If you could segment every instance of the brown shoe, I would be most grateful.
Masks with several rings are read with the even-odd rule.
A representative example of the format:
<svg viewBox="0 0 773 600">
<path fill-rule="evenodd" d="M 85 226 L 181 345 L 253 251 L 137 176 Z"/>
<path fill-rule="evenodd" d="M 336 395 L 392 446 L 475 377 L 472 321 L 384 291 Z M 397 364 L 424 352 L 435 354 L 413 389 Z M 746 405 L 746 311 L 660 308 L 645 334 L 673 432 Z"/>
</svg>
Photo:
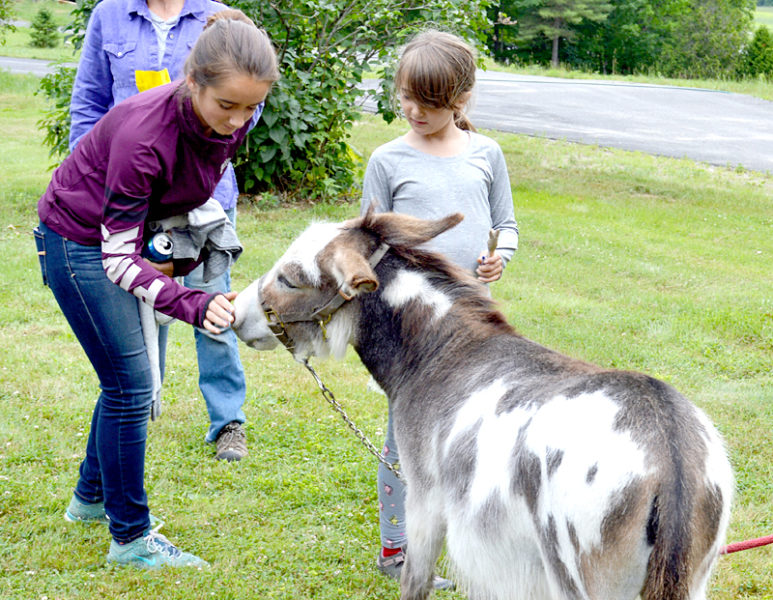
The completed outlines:
<svg viewBox="0 0 773 600">
<path fill-rule="evenodd" d="M 221 429 L 216 439 L 216 451 L 215 460 L 225 460 L 229 462 L 238 461 L 247 456 L 248 452 L 246 444 L 246 434 L 241 423 L 233 421 Z"/>
</svg>

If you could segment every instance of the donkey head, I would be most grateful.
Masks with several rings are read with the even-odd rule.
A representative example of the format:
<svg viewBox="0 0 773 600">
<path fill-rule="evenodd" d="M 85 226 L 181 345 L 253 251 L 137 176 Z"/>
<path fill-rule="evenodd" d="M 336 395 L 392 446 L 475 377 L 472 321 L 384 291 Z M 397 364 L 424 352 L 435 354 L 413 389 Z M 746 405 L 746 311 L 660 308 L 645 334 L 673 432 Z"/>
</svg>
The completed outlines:
<svg viewBox="0 0 773 600">
<path fill-rule="evenodd" d="M 359 295 L 375 291 L 380 284 L 374 268 L 389 249 L 412 248 L 429 240 L 457 224 L 463 217 L 458 213 L 433 221 L 391 213 L 375 214 L 370 210 L 365 216 L 340 223 L 321 223 L 311 225 L 293 242 L 285 253 L 264 276 L 247 287 L 234 301 L 236 313 L 233 327 L 238 337 L 248 345 L 258 350 L 271 349 L 281 340 L 298 361 L 312 356 L 343 355 L 347 344 L 352 342 L 359 314 L 353 302 Z"/>
</svg>

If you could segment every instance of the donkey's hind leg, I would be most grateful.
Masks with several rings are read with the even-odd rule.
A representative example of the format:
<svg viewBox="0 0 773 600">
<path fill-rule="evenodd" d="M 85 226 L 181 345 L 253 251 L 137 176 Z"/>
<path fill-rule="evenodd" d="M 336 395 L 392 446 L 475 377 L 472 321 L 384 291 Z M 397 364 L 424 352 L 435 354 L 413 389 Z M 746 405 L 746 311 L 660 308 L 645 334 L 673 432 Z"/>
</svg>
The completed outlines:
<svg viewBox="0 0 773 600">
<path fill-rule="evenodd" d="M 406 553 L 406 558 L 401 577 L 401 600 L 426 600 L 433 588 L 433 577 L 437 561 L 441 551 L 445 533 L 445 524 L 439 509 L 442 504 L 431 497 L 429 493 L 417 491 L 408 486 L 406 494 L 406 530 L 408 543 Z"/>
</svg>

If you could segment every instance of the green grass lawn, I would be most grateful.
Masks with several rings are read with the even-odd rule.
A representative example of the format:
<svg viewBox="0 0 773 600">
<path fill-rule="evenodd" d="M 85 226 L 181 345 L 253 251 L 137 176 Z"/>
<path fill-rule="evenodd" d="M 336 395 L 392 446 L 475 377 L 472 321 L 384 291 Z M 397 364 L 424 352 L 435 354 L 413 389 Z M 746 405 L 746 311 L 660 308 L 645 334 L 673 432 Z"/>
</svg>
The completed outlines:
<svg viewBox="0 0 773 600">
<path fill-rule="evenodd" d="M 146 480 L 151 510 L 166 521 L 163 534 L 213 563 L 209 571 L 144 573 L 104 566 L 110 537 L 104 528 L 66 524 L 61 515 L 73 491 L 97 392 L 97 380 L 47 288 L 42 287 L 30 229 L 36 224 L 35 204 L 49 179 L 47 152 L 34 125 L 43 108 L 34 79 L 0 74 L 1 163 L 0 244 L 4 258 L 0 274 L 0 485 L 0 597 L 10 599 L 247 599 L 382 600 L 397 598 L 397 584 L 380 576 L 373 567 L 378 541 L 375 462 L 323 400 L 310 376 L 283 351 L 260 353 L 241 347 L 249 387 L 246 407 L 251 455 L 239 464 L 217 464 L 203 441 L 208 421 L 196 384 L 196 361 L 191 328 L 178 322 L 171 329 L 162 417 L 149 426 Z M 522 246 L 492 293 L 511 322 L 526 336 L 577 357 L 609 366 L 642 370 L 672 383 L 705 409 L 724 435 L 739 484 L 728 541 L 773 534 L 773 449 L 769 441 L 773 423 L 773 291 L 772 280 L 773 177 L 666 158 L 492 132 L 506 153 Z M 345 204 L 260 210 L 248 202 L 240 205 L 239 232 L 246 251 L 232 272 L 238 290 L 265 271 L 311 219 L 345 219 L 357 214 L 357 206 Z M 367 374 L 351 351 L 343 362 L 316 362 L 317 370 L 360 427 L 380 446 L 385 424 L 386 402 L 366 390 Z M 773 546 L 723 557 L 710 586 L 711 600 L 773 599 Z M 369 116 L 353 128 L 352 146 L 366 158 L 377 145 L 403 132 L 404 124 L 387 125 Z M 442 593 L 447 600 L 462 600 L 458 593 Z"/>
<path fill-rule="evenodd" d="M 14 0 L 11 19 L 22 24 L 17 26 L 15 31 L 5 31 L 5 41 L 0 47 L 0 55 L 18 58 L 30 58 L 55 61 L 72 62 L 77 62 L 78 54 L 70 42 L 65 40 L 65 29 L 71 22 L 71 13 L 76 4 L 69 2 L 61 2 L 54 0 Z M 30 46 L 31 38 L 29 25 L 34 21 L 36 15 L 41 8 L 47 9 L 52 15 L 54 21 L 60 30 L 57 45 L 52 48 L 37 48 Z"/>
<path fill-rule="evenodd" d="M 20 21 L 32 22 L 41 8 L 44 8 L 51 12 L 58 25 L 63 26 L 69 24 L 70 13 L 76 5 L 75 2 L 52 0 L 15 0 L 13 3 L 13 18 Z"/>
<path fill-rule="evenodd" d="M 764 7 L 758 6 L 756 9 L 755 18 L 755 22 L 761 25 L 764 25 L 770 28 L 773 28 L 773 7 L 768 6 Z"/>
</svg>

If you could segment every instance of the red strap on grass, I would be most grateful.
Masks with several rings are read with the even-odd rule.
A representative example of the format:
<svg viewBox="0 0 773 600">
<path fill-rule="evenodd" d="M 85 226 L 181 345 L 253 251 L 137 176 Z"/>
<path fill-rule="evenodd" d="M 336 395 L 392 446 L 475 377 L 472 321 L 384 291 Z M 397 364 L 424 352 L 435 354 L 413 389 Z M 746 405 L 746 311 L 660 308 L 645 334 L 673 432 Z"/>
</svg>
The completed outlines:
<svg viewBox="0 0 773 600">
<path fill-rule="evenodd" d="M 726 546 L 720 550 L 720 554 L 723 555 L 759 547 L 771 544 L 773 544 L 773 535 L 769 535 L 764 537 L 733 543 Z"/>
</svg>

